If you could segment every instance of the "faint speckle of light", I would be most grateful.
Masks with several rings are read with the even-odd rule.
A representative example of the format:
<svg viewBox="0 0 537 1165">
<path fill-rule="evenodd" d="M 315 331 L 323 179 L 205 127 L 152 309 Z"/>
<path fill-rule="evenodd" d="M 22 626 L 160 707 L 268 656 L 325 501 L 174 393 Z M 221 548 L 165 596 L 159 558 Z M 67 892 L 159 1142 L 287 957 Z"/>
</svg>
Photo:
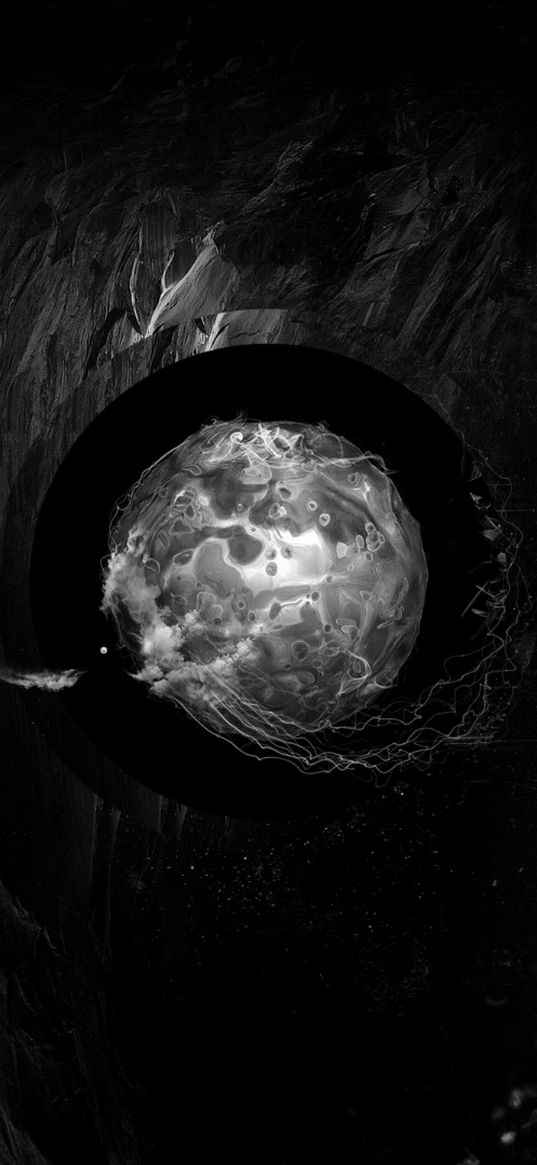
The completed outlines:
<svg viewBox="0 0 537 1165">
<path fill-rule="evenodd" d="M 501 1134 L 500 1139 L 503 1145 L 510 1145 L 514 1143 L 516 1138 L 516 1133 L 512 1130 L 508 1130 Z"/>
</svg>

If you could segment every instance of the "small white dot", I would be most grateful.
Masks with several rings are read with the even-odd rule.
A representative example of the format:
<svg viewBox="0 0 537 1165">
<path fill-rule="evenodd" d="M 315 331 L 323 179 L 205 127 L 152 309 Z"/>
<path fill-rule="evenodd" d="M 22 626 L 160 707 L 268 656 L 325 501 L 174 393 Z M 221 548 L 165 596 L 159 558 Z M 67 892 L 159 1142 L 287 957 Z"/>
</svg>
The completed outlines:
<svg viewBox="0 0 537 1165">
<path fill-rule="evenodd" d="M 108 648 L 105 646 L 101 646 L 100 650 L 100 654 L 105 655 L 108 653 Z"/>
</svg>

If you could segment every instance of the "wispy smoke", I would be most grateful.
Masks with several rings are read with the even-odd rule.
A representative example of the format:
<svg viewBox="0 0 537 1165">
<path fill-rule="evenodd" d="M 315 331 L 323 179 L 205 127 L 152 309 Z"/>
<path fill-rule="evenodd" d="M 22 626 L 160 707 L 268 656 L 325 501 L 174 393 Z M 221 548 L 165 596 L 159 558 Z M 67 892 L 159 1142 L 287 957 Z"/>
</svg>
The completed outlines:
<svg viewBox="0 0 537 1165">
<path fill-rule="evenodd" d="M 0 681 L 27 689 L 36 688 L 51 691 L 58 691 L 65 688 L 73 687 L 85 672 L 72 669 L 59 672 L 47 671 L 33 672 L 19 671 L 9 668 L 0 668 Z"/>
</svg>

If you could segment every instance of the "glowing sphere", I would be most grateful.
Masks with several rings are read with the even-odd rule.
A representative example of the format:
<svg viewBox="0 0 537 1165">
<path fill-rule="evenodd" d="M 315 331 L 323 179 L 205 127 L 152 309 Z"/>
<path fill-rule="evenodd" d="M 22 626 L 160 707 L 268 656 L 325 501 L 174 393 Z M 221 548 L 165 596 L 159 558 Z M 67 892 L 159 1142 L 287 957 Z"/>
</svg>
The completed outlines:
<svg viewBox="0 0 537 1165">
<path fill-rule="evenodd" d="M 416 641 L 425 598 L 427 567 L 418 525 L 405 506 L 382 460 L 321 426 L 239 420 L 209 424 L 151 465 L 117 509 L 110 530 L 110 551 L 103 582 L 103 609 L 114 614 L 122 641 L 137 661 L 137 676 L 157 695 L 174 700 L 213 732 L 234 736 L 238 733 L 268 750 L 285 751 L 298 736 L 345 722 L 393 683 Z"/>
</svg>

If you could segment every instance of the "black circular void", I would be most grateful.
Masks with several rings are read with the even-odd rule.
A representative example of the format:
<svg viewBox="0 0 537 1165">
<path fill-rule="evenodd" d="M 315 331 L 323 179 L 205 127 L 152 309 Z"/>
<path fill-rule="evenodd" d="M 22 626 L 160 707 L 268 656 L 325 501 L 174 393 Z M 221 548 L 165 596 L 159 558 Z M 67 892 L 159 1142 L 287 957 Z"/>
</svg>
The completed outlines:
<svg viewBox="0 0 537 1165">
<path fill-rule="evenodd" d="M 211 734 L 169 702 L 149 697 L 146 687 L 126 674 L 132 662 L 116 642 L 114 625 L 101 614 L 101 561 L 107 556 L 109 521 L 116 503 L 151 463 L 214 417 L 231 420 L 240 410 L 253 420 L 323 422 L 367 452 L 381 454 L 406 505 L 420 524 L 430 576 L 419 638 L 394 690 L 382 694 L 375 708 L 396 698 L 416 696 L 442 676 L 446 658 L 466 653 L 484 625 L 465 609 L 494 566 L 484 559 L 484 540 L 475 498 L 491 503 L 484 480 L 477 478 L 471 458 L 452 429 L 420 399 L 394 380 L 349 358 L 302 346 L 264 345 L 221 350 L 185 360 L 151 375 L 105 409 L 74 444 L 51 484 L 37 524 L 31 564 L 31 601 L 36 632 L 46 667 L 88 669 L 77 685 L 58 696 L 87 735 L 120 769 L 152 789 L 197 808 L 237 816 L 264 818 L 304 815 L 362 799 L 368 787 L 357 773 L 302 774 L 292 766 L 273 759 L 254 760 Z"/>
</svg>

